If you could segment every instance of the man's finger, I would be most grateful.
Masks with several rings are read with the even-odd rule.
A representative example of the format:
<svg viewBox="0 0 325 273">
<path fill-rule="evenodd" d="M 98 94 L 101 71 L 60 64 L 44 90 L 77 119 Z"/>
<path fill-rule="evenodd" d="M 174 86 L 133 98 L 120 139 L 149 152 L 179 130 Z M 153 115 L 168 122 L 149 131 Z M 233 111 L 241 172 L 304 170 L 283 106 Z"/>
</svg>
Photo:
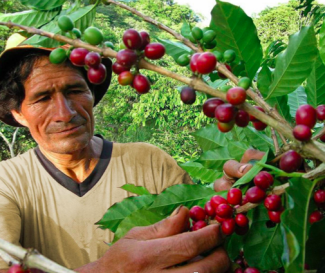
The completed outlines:
<svg viewBox="0 0 325 273">
<path fill-rule="evenodd" d="M 235 181 L 236 180 L 230 181 L 229 180 L 224 178 L 225 177 L 223 177 L 219 179 L 214 182 L 214 189 L 216 192 L 228 190 L 230 189 Z"/>
<path fill-rule="evenodd" d="M 250 149 L 246 150 L 242 157 L 240 163 L 247 163 L 251 160 L 258 160 L 262 159 L 265 154 L 264 152 L 257 150 L 253 149 Z"/>
<path fill-rule="evenodd" d="M 235 178 L 240 178 L 250 170 L 253 166 L 250 164 L 244 163 L 240 163 L 235 160 L 230 160 L 226 162 L 223 167 L 224 172 L 228 177 Z"/>
</svg>

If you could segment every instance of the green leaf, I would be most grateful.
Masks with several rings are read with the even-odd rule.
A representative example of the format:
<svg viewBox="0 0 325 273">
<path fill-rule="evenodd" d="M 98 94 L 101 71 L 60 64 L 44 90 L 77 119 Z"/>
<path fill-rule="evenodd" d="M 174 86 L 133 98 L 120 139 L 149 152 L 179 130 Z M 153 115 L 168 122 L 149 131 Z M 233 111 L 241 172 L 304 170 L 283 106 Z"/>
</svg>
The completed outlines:
<svg viewBox="0 0 325 273">
<path fill-rule="evenodd" d="M 257 84 L 259 91 L 263 94 L 261 95 L 267 96 L 269 88 L 272 82 L 272 73 L 268 66 L 266 64 L 262 66 L 262 68 L 258 74 Z"/>
<path fill-rule="evenodd" d="M 68 15 L 74 23 L 76 28 L 79 28 L 82 33 L 88 26 L 92 25 L 95 16 L 96 10 L 96 5 L 89 5 L 78 9 L 77 11 L 65 15 Z M 56 47 L 60 45 L 59 42 L 52 39 L 36 35 L 34 35 L 23 43 L 28 44 L 36 46 L 50 47 Z M 52 21 L 40 29 L 56 34 L 61 34 L 61 30 L 58 26 L 57 21 Z"/>
<path fill-rule="evenodd" d="M 137 211 L 136 211 L 131 214 L 122 221 L 121 222 L 118 227 L 116 231 L 114 236 L 113 243 L 114 243 L 125 235 L 128 231 L 134 227 L 141 226 L 148 226 L 158 222 L 165 218 L 165 216 L 156 213 L 148 210 L 146 209 L 142 209 Z"/>
<path fill-rule="evenodd" d="M 267 211 L 264 205 L 259 205 L 253 212 L 252 224 L 247 235 L 245 239 L 244 248 L 245 258 L 247 262 L 250 266 L 259 268 L 260 270 L 264 270 L 277 269 L 282 267 L 281 256 L 283 249 L 283 245 L 282 236 L 280 228 L 280 225 L 270 228 L 267 227 L 266 223 L 269 219 Z"/>
<path fill-rule="evenodd" d="M 177 60 L 179 56 L 186 53 L 191 54 L 191 49 L 182 43 L 180 42 L 176 42 L 168 40 L 157 38 L 158 41 L 164 45 L 166 50 L 166 54 L 167 54 L 172 57 L 175 61 Z"/>
<path fill-rule="evenodd" d="M 249 78 L 254 78 L 263 56 L 261 44 L 257 35 L 257 31 L 252 19 L 246 15 L 244 11 L 239 7 L 226 2 L 217 1 L 217 5 L 213 9 L 211 13 L 212 17 L 210 28 L 214 30 L 217 34 L 216 38 L 217 40 L 217 47 L 219 51 L 224 52 L 225 50 L 232 49 L 236 52 L 237 57 L 236 60 L 242 60 L 245 64 L 245 70 Z"/>
<path fill-rule="evenodd" d="M 236 182 L 233 186 L 234 187 L 238 187 L 245 184 L 249 183 L 262 169 L 263 167 L 260 165 L 258 163 L 264 163 L 267 161 L 268 157 L 268 151 L 267 151 L 261 160 L 257 163 L 242 177 L 238 180 Z"/>
<path fill-rule="evenodd" d="M 239 235 L 238 235 L 235 233 L 231 234 L 233 235 L 227 237 L 226 246 L 227 253 L 229 257 L 231 260 L 235 260 L 238 256 L 244 245 L 244 240 L 245 236 Z"/>
<path fill-rule="evenodd" d="M 290 123 L 292 123 L 292 117 L 290 112 L 290 108 L 288 102 L 288 95 L 282 95 L 284 96 L 280 96 L 268 99 L 267 102 L 268 103 L 273 107 L 275 107 L 278 112 Z"/>
<path fill-rule="evenodd" d="M 49 1 L 39 0 L 20 0 L 20 1 L 22 4 L 37 10 L 51 10 L 58 7 L 62 6 L 67 0 L 53 0 Z"/>
<path fill-rule="evenodd" d="M 210 198 L 217 194 L 214 190 L 205 186 L 199 185 L 190 185 L 182 184 L 180 185 L 175 185 L 168 188 L 161 193 L 157 197 L 153 203 L 149 208 L 150 210 L 159 212 L 165 215 L 170 214 L 174 209 L 180 205 L 184 205 L 190 208 L 202 199 L 206 198 Z"/>
<path fill-rule="evenodd" d="M 204 152 L 205 151 L 206 151 L 214 149 L 221 146 L 225 146 L 229 143 L 228 142 L 224 134 L 220 132 L 215 124 L 211 124 L 207 126 L 200 129 L 193 133 L 192 134 Z"/>
<path fill-rule="evenodd" d="M 320 30 L 319 37 L 319 50 L 320 56 L 324 64 L 325 64 L 325 19 Z"/>
<path fill-rule="evenodd" d="M 303 273 L 304 270 L 307 236 L 309 227 L 308 218 L 308 208 L 309 202 L 312 197 L 314 187 L 318 180 L 312 181 L 302 178 L 291 178 L 289 181 L 290 187 L 286 189 L 287 199 L 286 209 L 281 216 L 281 225 L 283 226 L 286 236 L 285 238 L 288 249 L 284 249 L 283 262 L 285 267 L 285 271 L 289 273 Z M 289 250 L 289 254 L 285 253 Z M 291 237 L 294 236 L 295 240 Z"/>
<path fill-rule="evenodd" d="M 5 22 L 11 21 L 11 22 L 19 24 L 26 26 L 31 26 L 37 28 L 47 23 L 55 17 L 61 11 L 58 9 L 54 10 L 48 11 L 39 11 L 31 10 L 14 13 L 2 14 L 0 14 L 0 21 Z"/>
<path fill-rule="evenodd" d="M 139 195 L 151 195 L 151 194 L 145 187 L 141 186 L 136 186 L 133 184 L 126 184 L 121 187 L 121 188 L 129 192 Z"/>
<path fill-rule="evenodd" d="M 258 131 L 254 128 L 250 126 L 246 126 L 248 127 L 244 128 L 244 131 L 250 142 L 252 146 L 259 150 L 263 151 L 267 151 L 271 148 L 273 148 L 273 142 L 271 138 L 270 138 L 264 133 L 260 131 Z"/>
<path fill-rule="evenodd" d="M 274 72 L 274 79 L 269 89 L 267 98 L 280 96 L 291 93 L 293 90 L 297 89 L 310 74 L 317 55 L 316 39 L 313 27 L 302 27 L 300 31 L 290 37 L 287 49 L 278 55 Z"/>
<path fill-rule="evenodd" d="M 227 147 L 220 147 L 216 149 L 203 152 L 199 159 L 195 160 L 200 163 L 205 167 L 209 169 L 212 169 L 222 171 L 222 168 L 225 162 L 229 160 L 234 158 L 230 156 L 229 152 Z"/>
<path fill-rule="evenodd" d="M 228 150 L 230 157 L 234 158 L 235 160 L 240 161 L 242 157 L 245 152 L 249 147 L 249 144 L 245 142 L 235 141 L 231 141 L 228 146 Z"/>
<path fill-rule="evenodd" d="M 142 195 L 144 196 L 130 197 L 126 198 L 122 201 L 117 203 L 110 207 L 104 215 L 101 220 L 96 223 L 100 228 L 105 229 L 109 229 L 113 232 L 115 232 L 117 228 L 121 221 L 135 211 L 136 211 L 151 204 L 156 196 L 154 195 Z"/>
<path fill-rule="evenodd" d="M 311 105 L 316 108 L 318 105 L 325 104 L 325 66 L 322 61 L 319 55 L 318 56 L 314 64 L 312 71 L 307 79 L 306 89 L 307 99 L 307 103 Z"/>
<path fill-rule="evenodd" d="M 288 95 L 288 102 L 290 109 L 290 113 L 292 118 L 295 118 L 296 112 L 299 107 L 300 106 L 306 104 L 307 104 L 307 96 L 304 87 L 300 86 L 296 89 L 296 90 Z"/>
<path fill-rule="evenodd" d="M 188 162 L 181 164 L 180 163 L 180 167 L 184 169 L 192 178 L 195 178 L 200 180 L 203 182 L 212 182 L 221 177 L 223 173 L 216 170 L 213 170 L 205 168 L 202 164 L 198 162 L 188 161 Z"/>
<path fill-rule="evenodd" d="M 189 24 L 185 21 L 184 21 L 182 26 L 181 28 L 181 32 L 182 36 L 187 37 L 185 38 L 189 37 L 190 33 L 191 35 L 191 28 Z"/>
<path fill-rule="evenodd" d="M 300 177 L 304 175 L 304 173 L 298 172 L 296 172 L 288 173 L 282 170 L 271 165 L 260 163 L 262 162 L 259 162 L 255 164 L 257 164 L 265 168 L 272 170 L 270 173 L 276 176 L 283 177 Z"/>
<path fill-rule="evenodd" d="M 306 262 L 310 267 L 312 269 L 316 269 L 317 267 L 318 269 L 321 264 L 322 259 L 325 257 L 325 250 L 324 246 L 325 238 L 325 219 L 321 220 L 323 221 L 317 222 L 312 224 L 309 233 L 309 237 L 306 246 Z"/>
</svg>

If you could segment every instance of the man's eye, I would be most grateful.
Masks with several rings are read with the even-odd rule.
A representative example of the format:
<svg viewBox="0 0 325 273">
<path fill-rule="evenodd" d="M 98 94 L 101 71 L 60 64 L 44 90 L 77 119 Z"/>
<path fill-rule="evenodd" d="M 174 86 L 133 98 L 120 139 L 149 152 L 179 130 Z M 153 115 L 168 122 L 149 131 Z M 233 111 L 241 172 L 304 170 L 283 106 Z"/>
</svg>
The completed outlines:
<svg viewBox="0 0 325 273">
<path fill-rule="evenodd" d="M 72 90 L 67 93 L 71 94 L 79 94 L 83 92 L 82 90 Z"/>
<path fill-rule="evenodd" d="M 40 99 L 35 102 L 43 102 L 48 100 L 51 98 L 48 96 L 44 96 L 46 97 L 43 97 Z"/>
</svg>

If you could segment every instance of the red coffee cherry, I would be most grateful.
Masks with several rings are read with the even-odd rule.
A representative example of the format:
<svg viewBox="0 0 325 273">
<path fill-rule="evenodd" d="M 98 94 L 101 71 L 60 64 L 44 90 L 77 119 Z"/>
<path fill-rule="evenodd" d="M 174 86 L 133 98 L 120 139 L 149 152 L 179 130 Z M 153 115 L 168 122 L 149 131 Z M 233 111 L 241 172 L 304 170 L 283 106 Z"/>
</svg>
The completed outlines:
<svg viewBox="0 0 325 273">
<path fill-rule="evenodd" d="M 264 200 L 266 194 L 265 191 L 256 186 L 253 187 L 247 190 L 246 195 L 248 202 L 253 203 L 259 203 Z"/>
<path fill-rule="evenodd" d="M 271 186 L 273 185 L 274 181 L 273 176 L 269 173 L 265 171 L 261 171 L 261 172 L 257 174 L 254 178 L 254 184 L 261 189 L 265 191 L 266 190 Z"/>
<path fill-rule="evenodd" d="M 210 201 L 208 201 L 205 205 L 204 209 L 207 215 L 211 217 L 211 218 L 215 217 L 215 209 L 212 205 Z"/>
<path fill-rule="evenodd" d="M 88 67 L 98 68 L 101 62 L 101 57 L 99 53 L 95 52 L 90 52 L 85 56 L 84 63 L 85 61 L 85 65 L 90 66 Z"/>
<path fill-rule="evenodd" d="M 76 65 L 77 66 L 84 66 L 85 64 L 85 59 L 86 55 L 90 52 L 86 49 L 82 48 L 76 48 L 71 51 L 69 58 L 72 64 Z"/>
<path fill-rule="evenodd" d="M 194 89 L 188 86 L 186 86 L 182 88 L 180 96 L 183 103 L 188 104 L 193 104 L 195 102 L 196 98 L 196 93 Z"/>
<path fill-rule="evenodd" d="M 322 142 L 325 142 L 325 134 L 323 135 L 319 138 Z"/>
<path fill-rule="evenodd" d="M 91 83 L 96 84 L 100 84 L 104 82 L 105 81 L 107 72 L 106 71 L 106 67 L 102 64 L 101 64 L 97 67 L 99 68 L 90 67 L 87 72 L 88 79 Z"/>
<path fill-rule="evenodd" d="M 276 211 L 280 210 L 282 206 L 281 197 L 277 195 L 274 194 L 270 194 L 272 195 L 267 196 L 265 200 L 264 199 L 264 204 L 267 209 L 267 210 L 272 211 Z"/>
<path fill-rule="evenodd" d="M 255 122 L 260 121 L 258 119 L 253 116 L 249 114 L 250 120 L 250 121 Z M 265 113 L 264 109 L 262 107 L 258 106 L 255 106 L 253 107 L 260 111 L 264 113 Z"/>
<path fill-rule="evenodd" d="M 244 269 L 240 268 L 238 268 L 233 272 L 236 273 L 244 273 Z"/>
<path fill-rule="evenodd" d="M 235 120 L 236 125 L 240 127 L 246 127 L 249 123 L 250 119 L 249 118 L 249 114 L 245 111 L 241 109 L 239 109 L 236 115 Z"/>
<path fill-rule="evenodd" d="M 260 121 L 255 121 L 257 122 L 253 122 L 253 125 L 256 130 L 260 131 L 264 130 L 267 126 L 268 125 Z"/>
<path fill-rule="evenodd" d="M 207 223 L 205 221 L 201 220 L 197 221 L 192 227 L 191 230 L 194 231 L 201 229 L 207 226 Z"/>
<path fill-rule="evenodd" d="M 119 75 L 118 80 L 119 84 L 123 86 L 130 85 L 131 85 L 134 79 L 134 75 L 129 71 L 125 71 L 123 72 Z"/>
<path fill-rule="evenodd" d="M 317 210 L 317 211 L 312 212 L 309 217 L 309 221 L 311 225 L 312 224 L 321 220 L 325 217 L 324 216 L 322 213 L 323 212 L 321 212 Z"/>
<path fill-rule="evenodd" d="M 249 267 L 245 269 L 244 273 L 259 273 L 261 272 L 257 269 L 252 267 Z"/>
<path fill-rule="evenodd" d="M 312 106 L 307 104 L 308 105 L 302 105 L 297 109 L 295 119 L 296 117 L 296 124 L 298 125 L 303 124 L 301 125 L 305 125 L 312 129 L 315 125 L 317 120 L 317 115 L 316 111 Z"/>
<path fill-rule="evenodd" d="M 227 219 L 222 222 L 221 226 L 222 232 L 226 235 L 230 235 L 234 233 L 235 229 L 235 221 L 232 217 L 231 219 Z"/>
<path fill-rule="evenodd" d="M 189 214 L 190 218 L 195 221 L 204 220 L 205 220 L 206 214 L 205 210 L 202 208 L 198 206 L 194 206 L 190 209 Z"/>
<path fill-rule="evenodd" d="M 9 268 L 7 273 L 22 273 L 26 272 L 21 265 L 17 264 L 13 265 Z"/>
<path fill-rule="evenodd" d="M 229 204 L 234 205 L 240 205 L 242 201 L 242 191 L 239 189 L 235 188 L 231 188 L 228 192 L 227 196 L 227 200 Z"/>
<path fill-rule="evenodd" d="M 227 79 L 227 76 L 226 76 L 222 73 L 218 71 L 218 74 L 221 79 Z M 228 71 L 229 70 L 231 73 L 232 71 L 231 67 L 227 64 L 224 64 Z"/>
<path fill-rule="evenodd" d="M 224 218 L 228 219 L 226 218 L 231 218 L 233 214 L 233 209 L 230 205 L 226 204 L 221 204 L 217 207 L 216 211 L 216 215 L 218 215 L 220 217 Z"/>
<path fill-rule="evenodd" d="M 249 221 L 246 215 L 242 214 L 237 214 L 235 218 L 235 221 L 238 226 L 243 227 L 248 226 L 249 222 Z"/>
<path fill-rule="evenodd" d="M 216 195 L 214 196 L 213 196 L 210 200 L 212 207 L 216 210 L 219 205 L 222 204 L 227 204 L 227 200 L 221 196 L 217 195 Z"/>
<path fill-rule="evenodd" d="M 215 116 L 217 120 L 223 123 L 228 123 L 234 119 L 236 115 L 237 111 L 235 107 L 228 103 L 224 103 L 226 104 L 219 105 L 216 109 L 215 112 Z"/>
<path fill-rule="evenodd" d="M 296 139 L 302 141 L 307 141 L 311 139 L 312 134 L 311 129 L 307 126 L 302 124 L 300 125 L 296 125 L 293 130 L 293 134 Z"/>
<path fill-rule="evenodd" d="M 239 105 L 245 102 L 246 98 L 246 91 L 244 88 L 238 87 L 233 87 L 227 91 L 226 97 L 228 102 L 233 105 Z"/>
<path fill-rule="evenodd" d="M 159 59 L 163 57 L 165 53 L 165 48 L 162 44 L 158 43 L 149 43 L 145 48 L 145 55 L 148 59 L 155 60 Z"/>
<path fill-rule="evenodd" d="M 293 150 L 290 150 L 287 152 L 281 157 L 279 165 L 280 169 L 288 173 L 290 173 L 298 170 L 302 163 L 302 158 L 298 153 Z"/>
<path fill-rule="evenodd" d="M 129 29 L 125 31 L 123 35 L 123 42 L 125 46 L 129 49 L 135 50 L 140 48 L 142 44 L 142 39 L 140 35 L 137 30 L 131 29 Z"/>
<path fill-rule="evenodd" d="M 120 64 L 116 62 L 112 65 L 112 69 L 114 73 L 119 75 L 120 74 L 125 71 L 129 71 L 130 69 L 130 67 L 127 67 L 123 66 Z"/>
<path fill-rule="evenodd" d="M 281 210 L 275 211 L 268 211 L 268 215 L 271 221 L 275 223 L 280 223 L 281 221 L 280 217 L 284 209 L 284 208 L 279 209 Z"/>
<path fill-rule="evenodd" d="M 122 50 L 121 50 L 117 53 L 116 58 L 117 62 L 121 65 L 125 67 L 130 67 L 136 63 L 138 58 L 137 53 L 133 50 L 128 49 L 124 49 Z"/>
<path fill-rule="evenodd" d="M 207 100 L 206 100 L 203 105 L 203 113 L 208 117 L 214 118 L 215 116 L 215 111 L 216 107 L 224 103 L 221 99 L 215 98 L 211 98 Z"/>
<path fill-rule="evenodd" d="M 217 126 L 220 131 L 224 133 L 231 131 L 234 126 L 235 122 L 233 121 L 232 121 L 228 123 L 223 123 L 219 122 L 218 121 Z"/>
<path fill-rule="evenodd" d="M 210 52 L 203 52 L 198 58 L 196 64 L 197 72 L 201 74 L 208 74 L 215 70 L 215 67 L 217 63 L 217 59 L 216 59 L 215 55 Z"/>
<path fill-rule="evenodd" d="M 199 57 L 202 54 L 200 53 L 196 53 L 192 55 L 191 58 L 190 63 L 190 67 L 193 73 L 196 73 L 197 71 L 197 61 Z"/>
<path fill-rule="evenodd" d="M 145 48 L 150 42 L 150 38 L 149 34 L 145 31 L 140 31 L 139 33 L 142 39 L 142 42 L 140 47 L 139 50 L 141 50 L 141 51 L 145 49 Z"/>
<path fill-rule="evenodd" d="M 317 190 L 314 194 L 314 199 L 317 204 L 321 204 L 325 203 L 325 190 L 322 190 L 321 189 Z"/>
<path fill-rule="evenodd" d="M 134 78 L 132 85 L 134 89 L 135 88 L 138 93 L 143 94 L 148 93 L 150 89 L 150 83 L 147 77 L 141 74 L 137 74 Z"/>
<path fill-rule="evenodd" d="M 215 221 L 216 220 L 220 223 L 224 222 L 226 219 L 226 218 L 219 217 L 217 214 L 215 217 Z"/>
<path fill-rule="evenodd" d="M 319 105 L 318 107 L 317 105 L 316 111 L 317 115 L 317 119 L 321 121 L 325 120 L 325 105 Z"/>
</svg>

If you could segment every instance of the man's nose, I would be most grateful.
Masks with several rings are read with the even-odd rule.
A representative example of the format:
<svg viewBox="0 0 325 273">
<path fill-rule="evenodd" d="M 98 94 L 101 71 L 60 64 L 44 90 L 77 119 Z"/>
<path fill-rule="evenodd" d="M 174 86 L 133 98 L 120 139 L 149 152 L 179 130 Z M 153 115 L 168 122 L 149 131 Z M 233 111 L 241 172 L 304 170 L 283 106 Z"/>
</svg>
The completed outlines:
<svg viewBox="0 0 325 273">
<path fill-rule="evenodd" d="M 55 121 L 60 122 L 69 122 L 77 113 L 73 106 L 73 102 L 65 97 L 63 94 L 58 94 L 55 99 L 54 102 L 54 110 L 53 108 L 54 113 L 54 117 Z"/>
</svg>

